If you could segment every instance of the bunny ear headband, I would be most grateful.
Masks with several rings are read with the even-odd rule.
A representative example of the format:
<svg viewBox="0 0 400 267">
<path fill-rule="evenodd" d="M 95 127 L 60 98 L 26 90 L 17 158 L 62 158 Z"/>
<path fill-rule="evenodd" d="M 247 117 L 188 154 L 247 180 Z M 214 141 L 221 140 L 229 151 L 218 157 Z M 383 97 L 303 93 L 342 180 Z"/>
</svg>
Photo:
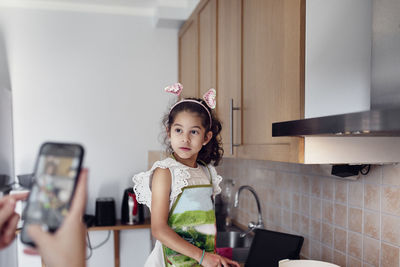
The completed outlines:
<svg viewBox="0 0 400 267">
<path fill-rule="evenodd" d="M 216 105 L 216 91 L 214 88 L 210 88 L 203 96 L 203 99 L 209 108 L 214 109 L 215 109 Z M 178 96 L 179 96 L 182 91 L 183 87 L 181 83 L 175 83 L 175 84 L 168 86 L 164 89 L 167 92 L 172 93 Z M 183 102 L 191 102 L 196 103 L 202 106 L 207 112 L 209 116 L 210 122 L 210 128 L 212 124 L 212 118 L 209 109 L 200 102 L 196 100 L 192 99 L 184 99 L 180 101 L 179 101 L 172 106 L 170 110 L 171 111 L 174 107 Z"/>
</svg>

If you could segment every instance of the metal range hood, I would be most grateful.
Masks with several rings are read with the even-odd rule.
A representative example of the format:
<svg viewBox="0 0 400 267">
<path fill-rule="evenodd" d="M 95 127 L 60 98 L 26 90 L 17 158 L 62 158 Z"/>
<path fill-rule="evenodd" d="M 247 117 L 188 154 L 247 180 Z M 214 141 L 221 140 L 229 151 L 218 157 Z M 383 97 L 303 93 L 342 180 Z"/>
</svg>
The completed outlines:
<svg viewBox="0 0 400 267">
<path fill-rule="evenodd" d="M 273 123 L 272 128 L 272 136 L 276 137 L 281 136 L 400 136 L 400 107 L 394 108 L 380 109 L 344 114 L 297 120 Z"/>
<path fill-rule="evenodd" d="M 306 43 L 306 47 L 311 46 L 306 52 L 305 97 L 307 101 L 305 105 L 305 119 L 272 123 L 272 136 L 276 137 L 285 136 L 323 136 L 336 137 L 343 136 L 350 137 L 359 136 L 372 137 L 377 136 L 400 137 L 400 33 L 399 29 L 400 13 L 400 3 L 396 0 L 373 0 L 371 1 L 359 1 L 359 7 L 351 11 L 354 18 L 365 16 L 366 20 L 359 20 L 359 25 L 371 25 L 371 29 L 355 26 L 356 18 L 353 27 L 359 27 L 358 33 L 364 30 L 364 35 L 360 34 L 357 38 L 351 39 L 350 34 L 342 37 L 342 47 L 351 52 L 346 54 L 339 52 L 334 55 L 334 48 L 328 46 L 324 42 L 322 47 L 313 46 L 313 37 L 318 36 L 322 41 L 329 38 L 329 35 L 319 35 L 318 28 L 314 28 L 313 13 L 313 1 L 308 1 L 307 11 L 310 11 L 307 17 L 306 26 L 307 40 L 312 41 Z M 354 87 L 362 83 L 363 90 L 369 97 L 362 109 L 353 104 L 362 96 Z M 347 67 L 361 57 L 359 51 L 363 48 L 369 60 L 357 65 L 352 71 Z M 315 67 L 315 62 L 321 62 L 321 54 L 314 55 L 315 48 L 325 49 L 324 53 L 332 57 Z M 329 77 L 333 70 L 346 69 L 333 80 L 326 79 L 317 84 L 313 81 Z M 311 105 L 319 102 L 324 102 L 319 107 L 318 112 L 307 112 Z M 307 92 L 325 91 L 316 97 L 307 99 Z M 330 66 L 329 63 L 334 62 L 340 57 L 344 58 L 343 62 L 339 65 Z M 339 108 L 332 113 L 329 109 L 329 105 Z M 357 74 L 364 72 L 363 81 Z M 346 95 L 347 92 L 357 92 L 350 96 Z M 339 33 L 348 29 L 342 25 L 342 29 Z M 339 81 L 347 79 L 347 84 Z M 341 16 L 343 9 L 336 15 Z M 336 39 L 329 39 L 333 43 Z M 359 13 L 356 12 L 363 8 Z"/>
</svg>

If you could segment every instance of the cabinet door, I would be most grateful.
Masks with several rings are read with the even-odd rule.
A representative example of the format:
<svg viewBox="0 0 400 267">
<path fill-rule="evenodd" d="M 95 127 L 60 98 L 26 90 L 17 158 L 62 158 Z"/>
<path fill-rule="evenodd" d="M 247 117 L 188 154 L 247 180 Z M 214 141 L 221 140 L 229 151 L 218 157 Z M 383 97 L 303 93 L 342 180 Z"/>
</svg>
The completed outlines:
<svg viewBox="0 0 400 267">
<path fill-rule="evenodd" d="M 240 110 L 231 112 L 231 99 L 233 99 L 233 107 L 241 107 L 241 4 L 242 0 L 218 0 L 218 65 L 217 110 L 218 115 L 223 125 L 221 134 L 222 138 L 225 157 L 232 157 L 236 156 L 236 150 L 233 146 L 233 150 L 231 153 L 231 144 L 241 144 L 241 114 Z M 230 126 L 233 122 L 233 127 Z"/>
<path fill-rule="evenodd" d="M 203 5 L 198 14 L 199 32 L 198 39 L 199 37 L 199 94 L 201 98 L 209 88 L 216 88 L 216 76 L 217 74 L 216 69 L 217 65 L 216 61 L 217 45 L 217 0 L 209 0 Z"/>
<path fill-rule="evenodd" d="M 184 88 L 182 92 L 182 97 L 198 97 L 199 93 L 198 88 L 198 52 L 197 37 L 198 33 L 197 26 L 197 19 L 198 18 L 194 17 L 186 23 L 182 28 L 179 33 L 179 81 L 183 84 Z"/>
<path fill-rule="evenodd" d="M 292 162 L 302 161 L 302 138 L 272 138 L 272 123 L 278 121 L 293 120 L 302 118 L 304 111 L 304 30 L 304 5 L 303 0 L 249 0 L 243 2 L 243 110 L 243 134 L 242 138 L 243 144 L 239 149 L 239 157 L 258 159 Z"/>
</svg>

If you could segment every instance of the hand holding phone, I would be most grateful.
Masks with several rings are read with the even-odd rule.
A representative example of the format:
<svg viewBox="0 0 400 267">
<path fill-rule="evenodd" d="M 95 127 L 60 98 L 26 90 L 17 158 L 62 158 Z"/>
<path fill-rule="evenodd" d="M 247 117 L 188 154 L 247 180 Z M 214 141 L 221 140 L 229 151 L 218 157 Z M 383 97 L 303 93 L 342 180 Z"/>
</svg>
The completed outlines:
<svg viewBox="0 0 400 267">
<path fill-rule="evenodd" d="M 36 246 L 27 233 L 27 227 L 32 224 L 40 225 L 45 231 L 55 232 L 60 226 L 67 214 L 80 172 L 84 154 L 84 150 L 82 146 L 77 144 L 49 143 L 45 143 L 41 146 L 34 170 L 35 182 L 32 188 L 25 211 L 24 210 L 25 219 L 21 234 L 21 242 L 32 246 Z"/>
<path fill-rule="evenodd" d="M 70 210 L 62 225 L 55 234 L 51 234 L 42 230 L 39 225 L 31 225 L 26 229 L 36 245 L 36 250 L 29 248 L 24 249 L 24 253 L 37 255 L 39 253 L 46 267 L 67 267 L 71 266 L 78 267 L 84 267 L 86 262 L 86 244 L 85 239 L 87 231 L 85 225 L 82 220 L 86 205 L 87 191 L 87 181 L 88 171 L 84 169 L 81 172 L 74 196 L 72 202 Z"/>
</svg>

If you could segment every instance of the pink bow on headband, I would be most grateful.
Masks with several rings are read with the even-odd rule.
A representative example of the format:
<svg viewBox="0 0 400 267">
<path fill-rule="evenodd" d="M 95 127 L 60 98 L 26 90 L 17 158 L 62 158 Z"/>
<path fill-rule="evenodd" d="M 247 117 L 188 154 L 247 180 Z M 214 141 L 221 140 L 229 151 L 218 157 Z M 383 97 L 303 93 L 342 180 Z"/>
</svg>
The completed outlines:
<svg viewBox="0 0 400 267">
<path fill-rule="evenodd" d="M 183 85 L 179 83 L 174 83 L 176 84 L 173 84 L 164 88 L 165 91 L 171 93 L 175 94 L 175 95 L 179 96 L 183 88 Z"/>
<path fill-rule="evenodd" d="M 210 88 L 203 96 L 203 98 L 209 108 L 210 107 L 211 109 L 215 109 L 216 105 L 216 91 L 214 88 Z M 180 95 L 183 89 L 183 85 L 179 83 L 174 83 L 176 84 L 173 84 L 164 88 L 165 91 L 171 93 L 172 93 L 178 96 Z"/>
<path fill-rule="evenodd" d="M 215 109 L 216 105 L 216 90 L 214 88 L 210 88 L 203 96 L 203 98 L 207 104 L 211 109 Z"/>
</svg>

